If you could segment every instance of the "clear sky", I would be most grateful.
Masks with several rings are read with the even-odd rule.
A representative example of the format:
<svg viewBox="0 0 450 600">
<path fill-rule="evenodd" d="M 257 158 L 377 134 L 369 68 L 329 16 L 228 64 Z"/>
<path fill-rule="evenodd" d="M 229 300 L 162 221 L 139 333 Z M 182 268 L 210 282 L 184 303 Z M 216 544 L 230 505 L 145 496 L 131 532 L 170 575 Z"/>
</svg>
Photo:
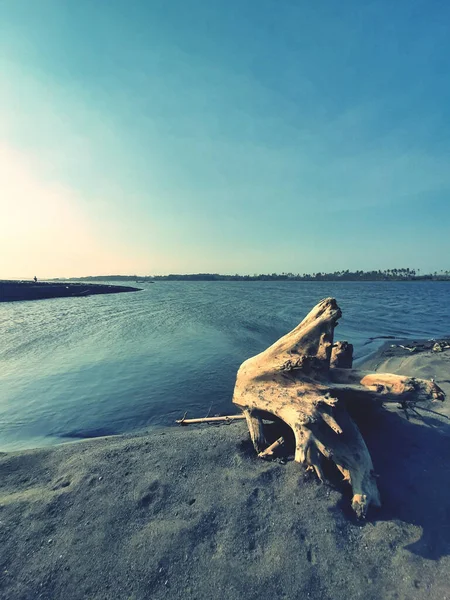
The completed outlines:
<svg viewBox="0 0 450 600">
<path fill-rule="evenodd" d="M 0 277 L 43 277 L 117 273 L 140 274 L 215 272 L 226 273 L 305 272 L 402 267 L 419 268 L 424 272 L 450 268 L 450 3 L 446 0 L 350 0 L 346 2 L 297 0 L 0 0 Z"/>
</svg>

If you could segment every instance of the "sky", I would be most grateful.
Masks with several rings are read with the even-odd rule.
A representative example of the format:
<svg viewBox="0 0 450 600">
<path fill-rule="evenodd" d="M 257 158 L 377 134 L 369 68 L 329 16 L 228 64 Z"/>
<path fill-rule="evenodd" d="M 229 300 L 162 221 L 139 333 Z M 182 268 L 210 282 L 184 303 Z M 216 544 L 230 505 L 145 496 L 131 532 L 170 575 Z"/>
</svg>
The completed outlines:
<svg viewBox="0 0 450 600">
<path fill-rule="evenodd" d="M 39 278 L 113 274 L 325 272 L 346 269 L 415 268 L 427 273 L 450 268 L 450 4 L 446 1 L 282 0 L 0 0 L 0 278 L 33 277 Z"/>
</svg>

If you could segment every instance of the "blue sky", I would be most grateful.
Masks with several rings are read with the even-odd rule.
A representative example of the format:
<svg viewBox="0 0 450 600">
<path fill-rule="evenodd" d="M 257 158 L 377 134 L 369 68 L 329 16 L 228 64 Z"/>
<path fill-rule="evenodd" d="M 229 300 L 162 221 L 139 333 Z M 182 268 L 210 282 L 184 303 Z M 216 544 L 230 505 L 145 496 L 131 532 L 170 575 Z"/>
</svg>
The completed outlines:
<svg viewBox="0 0 450 600">
<path fill-rule="evenodd" d="M 372 2 L 249 1 L 0 0 L 0 204 L 4 234 L 0 239 L 0 277 L 61 276 L 108 273 L 228 272 L 240 273 L 412 267 L 427 271 L 449 269 L 450 241 L 450 4 L 442 1 Z"/>
</svg>

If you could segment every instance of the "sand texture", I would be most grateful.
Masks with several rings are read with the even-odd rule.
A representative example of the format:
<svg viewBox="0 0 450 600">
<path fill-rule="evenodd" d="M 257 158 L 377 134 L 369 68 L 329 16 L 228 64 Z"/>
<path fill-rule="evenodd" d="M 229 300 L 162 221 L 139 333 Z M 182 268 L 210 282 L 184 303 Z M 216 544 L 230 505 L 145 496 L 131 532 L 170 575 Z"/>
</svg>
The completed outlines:
<svg viewBox="0 0 450 600">
<path fill-rule="evenodd" d="M 383 507 L 371 510 L 365 522 L 357 522 L 350 508 L 351 489 L 331 470 L 331 484 L 321 484 L 293 460 L 262 461 L 256 457 L 244 422 L 218 426 L 194 426 L 155 430 L 135 436 L 104 438 L 45 449 L 0 455 L 0 596 L 2 600 L 149 599 L 291 599 L 444 600 L 450 598 L 450 353 L 395 351 L 388 347 L 370 362 L 381 370 L 408 374 L 425 378 L 434 377 L 448 395 L 448 405 L 427 405 L 432 412 L 422 412 L 423 419 L 406 417 L 396 410 L 373 410 L 359 422 L 378 473 Z M 273 427 L 272 438 L 280 433 Z"/>
</svg>

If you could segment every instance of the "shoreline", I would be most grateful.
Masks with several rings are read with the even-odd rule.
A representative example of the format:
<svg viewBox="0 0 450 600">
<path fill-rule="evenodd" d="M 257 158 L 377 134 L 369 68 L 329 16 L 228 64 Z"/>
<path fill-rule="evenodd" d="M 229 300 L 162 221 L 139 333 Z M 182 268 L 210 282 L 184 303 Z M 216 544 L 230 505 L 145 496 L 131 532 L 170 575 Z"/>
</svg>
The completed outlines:
<svg viewBox="0 0 450 600">
<path fill-rule="evenodd" d="M 447 394 L 447 402 L 429 405 L 430 412 L 408 418 L 394 408 L 374 412 L 361 427 L 378 473 L 383 506 L 370 512 L 366 522 L 356 522 L 349 507 L 350 489 L 331 472 L 329 483 L 321 484 L 292 459 L 264 461 L 255 456 L 245 423 L 235 422 L 229 425 L 173 427 L 69 443 L 47 448 L 0 454 L 0 596 L 12 600 L 77 598 L 135 600 L 167 598 L 176 599 L 308 598 L 315 600 L 381 599 L 442 600 L 450 597 L 450 523 L 448 519 L 450 467 L 450 350 L 438 352 L 383 348 L 360 367 L 435 379 Z"/>
<path fill-rule="evenodd" d="M 128 286 L 85 283 L 64 283 L 24 281 L 14 281 L 0 280 L 0 302 L 7 302 L 69 297 L 83 297 L 92 295 L 141 291 L 141 288 L 137 288 Z"/>
<path fill-rule="evenodd" d="M 279 278 L 269 278 L 261 279 L 243 276 L 235 277 L 227 277 L 206 279 L 204 278 L 160 276 L 155 276 L 150 279 L 145 278 L 137 280 L 133 278 L 118 278 L 112 277 L 98 278 L 94 277 L 90 278 L 70 278 L 64 281 L 96 281 L 100 282 L 113 281 L 133 281 L 137 283 L 145 283 L 149 284 L 153 283 L 166 282 L 215 283 L 213 282 L 262 283 L 341 283 L 429 283 L 427 282 L 436 283 L 449 282 L 450 278 L 446 278 L 432 279 L 434 278 L 398 279 L 313 279 Z"/>
</svg>

